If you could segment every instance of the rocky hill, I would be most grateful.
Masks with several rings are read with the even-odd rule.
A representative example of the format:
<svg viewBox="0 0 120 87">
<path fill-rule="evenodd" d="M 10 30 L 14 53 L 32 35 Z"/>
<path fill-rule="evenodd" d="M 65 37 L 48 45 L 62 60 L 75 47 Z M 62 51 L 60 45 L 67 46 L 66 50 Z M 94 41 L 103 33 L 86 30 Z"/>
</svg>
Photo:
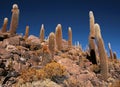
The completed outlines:
<svg viewBox="0 0 120 87">
<path fill-rule="evenodd" d="M 87 49 L 85 50 L 84 51 L 79 43 L 79 41 L 75 47 L 72 43 L 72 30 L 69 26 L 68 31 L 68 40 L 65 40 L 62 36 L 62 25 L 58 24 L 56 28 L 56 31 L 50 33 L 48 38 L 46 40 L 44 37 L 45 30 L 44 29 L 44 25 L 42 24 L 40 32 L 40 37 L 37 37 L 33 35 L 29 35 L 29 26 L 26 26 L 26 28 L 25 35 L 18 35 L 16 32 L 18 26 L 19 18 L 19 9 L 17 4 L 14 4 L 12 10 L 12 15 L 10 24 L 10 28 L 8 31 L 7 26 L 8 22 L 8 18 L 5 18 L 2 26 L 0 32 L 0 87 L 120 87 L 120 62 L 117 57 L 116 53 L 112 51 L 112 49 L 110 43 L 108 44 L 109 50 L 109 54 L 110 56 L 107 55 L 104 45 L 104 41 L 102 37 L 99 24 L 95 23 L 94 16 L 92 11 L 89 12 L 90 22 L 90 32 L 88 40 L 89 40 L 89 45 Z"/>
</svg>

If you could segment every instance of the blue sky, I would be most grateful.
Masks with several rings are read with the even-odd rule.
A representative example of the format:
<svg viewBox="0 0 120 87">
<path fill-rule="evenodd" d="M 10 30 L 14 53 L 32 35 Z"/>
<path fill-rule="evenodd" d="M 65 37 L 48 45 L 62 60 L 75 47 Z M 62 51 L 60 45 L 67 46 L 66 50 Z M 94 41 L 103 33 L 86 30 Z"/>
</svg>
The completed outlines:
<svg viewBox="0 0 120 87">
<path fill-rule="evenodd" d="M 93 11 L 94 13 L 95 18 L 95 22 L 100 24 L 101 30 L 105 45 L 106 49 L 108 49 L 108 42 L 110 42 L 113 50 L 114 52 L 115 50 L 120 59 L 120 46 L 119 48 L 120 42 L 119 38 L 120 34 L 120 1 L 118 0 L 0 0 L 0 26 L 2 26 L 3 21 L 4 17 L 8 17 L 10 24 L 11 16 L 11 9 L 13 4 L 16 3 L 18 4 L 20 11 L 19 27 L 18 28 L 17 33 L 24 33 L 26 25 L 29 25 L 30 27 L 30 34 L 32 34 L 38 36 L 39 36 L 39 32 L 40 30 L 41 24 L 44 24 L 45 28 L 45 35 L 48 36 L 50 32 L 55 31 L 55 26 L 56 28 L 57 24 L 62 24 L 63 32 L 63 38 L 68 39 L 68 27 L 71 27 L 73 32 L 73 43 L 78 40 L 84 49 L 88 43 L 89 29 L 89 11 Z M 8 27 L 9 29 L 9 24 Z"/>
</svg>

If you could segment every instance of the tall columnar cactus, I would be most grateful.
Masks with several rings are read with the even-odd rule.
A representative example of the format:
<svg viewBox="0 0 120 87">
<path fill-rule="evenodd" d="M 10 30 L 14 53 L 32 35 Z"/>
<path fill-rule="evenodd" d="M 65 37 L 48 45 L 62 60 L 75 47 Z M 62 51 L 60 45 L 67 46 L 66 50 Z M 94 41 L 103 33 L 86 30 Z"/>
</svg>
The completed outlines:
<svg viewBox="0 0 120 87">
<path fill-rule="evenodd" d="M 7 32 L 7 30 L 8 18 L 4 18 L 4 21 L 1 31 L 3 33 Z"/>
<path fill-rule="evenodd" d="M 44 31 L 44 25 L 42 23 L 40 33 L 40 41 L 43 42 L 44 40 L 44 33 L 45 29 Z"/>
<path fill-rule="evenodd" d="M 12 15 L 10 27 L 10 32 L 11 34 L 15 34 L 16 32 L 16 30 L 18 26 L 19 16 L 19 11 L 18 6 L 19 5 L 15 4 L 14 3 L 12 11 Z"/>
<path fill-rule="evenodd" d="M 90 54 L 91 58 L 90 60 L 91 60 L 93 64 L 97 64 L 96 51 L 96 47 L 95 49 L 96 45 L 94 40 L 95 36 L 94 22 L 94 16 L 92 11 L 89 12 L 90 24 L 90 28 L 89 41 Z"/>
<path fill-rule="evenodd" d="M 111 44 L 109 43 L 108 42 L 108 46 L 110 54 L 110 58 L 113 59 L 113 53 L 111 48 Z"/>
<path fill-rule="evenodd" d="M 94 25 L 95 29 L 95 37 L 98 49 L 99 53 L 100 61 L 100 67 L 101 71 L 102 79 L 107 80 L 108 76 L 108 60 L 107 56 L 104 45 L 104 42 L 101 35 L 100 26 L 97 24 Z"/>
<path fill-rule="evenodd" d="M 68 47 L 71 48 L 72 46 L 72 30 L 70 26 L 68 29 L 68 37 L 69 35 L 68 40 Z"/>
<path fill-rule="evenodd" d="M 56 28 L 56 33 L 55 34 L 56 38 L 56 42 L 57 48 L 58 50 L 62 50 L 63 47 L 62 42 L 62 28 L 61 24 L 58 24 Z"/>
<path fill-rule="evenodd" d="M 116 59 L 117 59 L 117 57 L 116 52 L 113 52 L 113 58 Z"/>
<path fill-rule="evenodd" d="M 27 39 L 29 35 L 29 26 L 26 26 L 26 29 L 24 39 Z"/>
<path fill-rule="evenodd" d="M 94 19 L 94 15 L 92 11 L 89 12 L 90 24 L 90 38 L 94 39 L 95 35 L 94 25 L 95 21 Z"/>
<path fill-rule="evenodd" d="M 96 45 L 94 39 L 91 39 L 89 36 L 89 44 L 90 56 L 90 60 L 93 64 L 97 64 L 98 62 L 96 49 Z"/>
<path fill-rule="evenodd" d="M 49 49 L 52 55 L 52 59 L 54 57 L 55 47 L 55 35 L 52 31 L 49 36 Z"/>
</svg>

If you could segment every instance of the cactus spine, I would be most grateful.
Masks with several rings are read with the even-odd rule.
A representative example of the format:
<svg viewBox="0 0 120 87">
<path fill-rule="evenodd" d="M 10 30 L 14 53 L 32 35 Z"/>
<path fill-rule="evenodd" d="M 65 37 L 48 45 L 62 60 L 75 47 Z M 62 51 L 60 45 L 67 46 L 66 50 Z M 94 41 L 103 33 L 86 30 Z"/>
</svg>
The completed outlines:
<svg viewBox="0 0 120 87">
<path fill-rule="evenodd" d="M 18 6 L 19 5 L 15 4 L 14 3 L 12 11 L 12 15 L 10 27 L 10 32 L 11 34 L 15 34 L 16 32 L 16 30 L 18 26 L 19 15 L 19 11 Z"/>
<path fill-rule="evenodd" d="M 92 11 L 89 12 L 90 24 L 90 30 L 89 41 L 90 55 L 91 59 L 89 60 L 91 60 L 93 64 L 97 64 L 96 53 L 96 48 L 95 50 L 96 45 L 94 41 L 95 35 L 94 22 L 94 16 Z"/>
<path fill-rule="evenodd" d="M 7 30 L 8 18 L 4 18 L 4 21 L 1 31 L 3 33 L 7 32 Z"/>
<path fill-rule="evenodd" d="M 71 48 L 72 46 L 72 30 L 70 26 L 68 29 L 68 37 L 69 35 L 68 40 L 68 47 Z"/>
<path fill-rule="evenodd" d="M 95 29 L 95 37 L 98 49 L 99 53 L 100 61 L 100 65 L 101 71 L 102 79 L 107 80 L 108 76 L 108 60 L 107 56 L 104 45 L 104 42 L 101 35 L 100 26 L 97 24 L 94 25 Z"/>
<path fill-rule="evenodd" d="M 58 24 L 56 28 L 56 42 L 57 48 L 58 50 L 62 50 L 62 46 L 63 48 L 62 43 L 62 28 L 61 24 Z"/>
<path fill-rule="evenodd" d="M 29 35 L 29 26 L 26 26 L 26 29 L 24 39 L 27 39 Z"/>
<path fill-rule="evenodd" d="M 53 59 L 54 55 L 55 49 L 55 35 L 52 31 L 52 33 L 50 33 L 49 38 L 49 49 L 51 53 Z"/>
<path fill-rule="evenodd" d="M 108 42 L 108 46 L 110 54 L 110 58 L 113 59 L 113 53 L 111 48 L 111 44 L 109 43 Z"/>
<path fill-rule="evenodd" d="M 40 41 L 43 42 L 44 40 L 44 33 L 45 29 L 44 31 L 44 25 L 42 23 L 40 33 Z"/>
</svg>

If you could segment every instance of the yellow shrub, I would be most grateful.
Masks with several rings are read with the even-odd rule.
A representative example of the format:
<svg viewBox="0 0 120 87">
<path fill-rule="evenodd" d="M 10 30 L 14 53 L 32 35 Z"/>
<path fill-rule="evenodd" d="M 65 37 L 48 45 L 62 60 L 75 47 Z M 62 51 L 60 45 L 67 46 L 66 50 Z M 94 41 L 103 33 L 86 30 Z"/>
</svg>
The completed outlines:
<svg viewBox="0 0 120 87">
<path fill-rule="evenodd" d="M 62 76 L 66 74 L 65 69 L 65 68 L 58 63 L 54 62 L 52 62 L 48 64 L 42 69 L 47 73 L 47 77 L 46 75 L 47 78 L 52 78 L 54 76 Z"/>
<path fill-rule="evenodd" d="M 30 68 L 26 70 L 26 69 L 21 72 L 20 80 L 21 78 L 23 81 L 24 82 L 29 82 L 37 80 L 39 80 L 47 78 L 51 79 L 53 76 L 65 76 L 66 74 L 65 68 L 58 63 L 54 62 L 50 62 L 52 63 L 49 63 L 41 69 L 38 69 Z"/>
<path fill-rule="evenodd" d="M 21 74 L 20 78 L 24 80 L 24 82 L 34 81 L 33 80 L 33 78 L 36 73 L 36 70 L 32 68 L 27 69 L 26 71 L 26 69 L 21 72 Z"/>
</svg>

